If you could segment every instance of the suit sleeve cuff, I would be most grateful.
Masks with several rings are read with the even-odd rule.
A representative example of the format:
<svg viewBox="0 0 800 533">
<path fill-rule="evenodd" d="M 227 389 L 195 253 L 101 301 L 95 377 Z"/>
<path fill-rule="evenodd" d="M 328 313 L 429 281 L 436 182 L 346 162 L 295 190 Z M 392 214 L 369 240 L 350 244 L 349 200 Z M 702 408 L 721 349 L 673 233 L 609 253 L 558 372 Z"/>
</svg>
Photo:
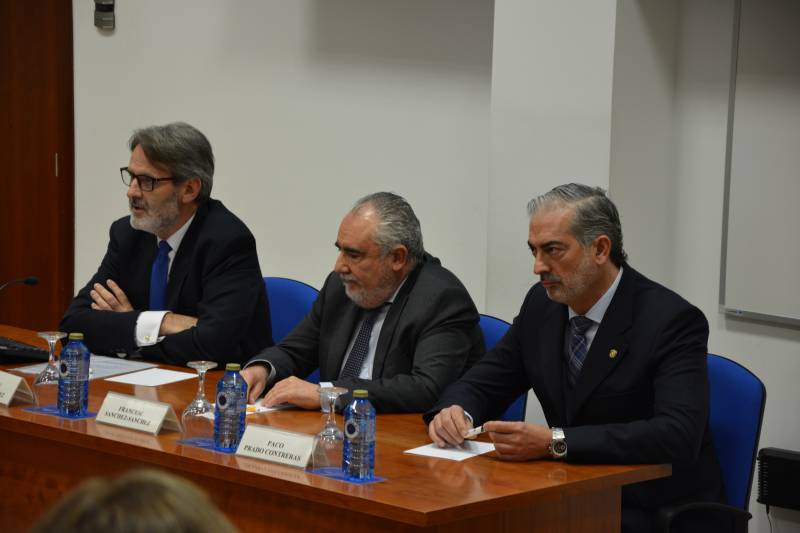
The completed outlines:
<svg viewBox="0 0 800 533">
<path fill-rule="evenodd" d="M 135 339 L 138 347 L 151 346 L 156 344 L 161 341 L 164 337 L 158 335 L 163 318 L 169 311 L 142 311 L 137 318 L 135 332 Z"/>
</svg>

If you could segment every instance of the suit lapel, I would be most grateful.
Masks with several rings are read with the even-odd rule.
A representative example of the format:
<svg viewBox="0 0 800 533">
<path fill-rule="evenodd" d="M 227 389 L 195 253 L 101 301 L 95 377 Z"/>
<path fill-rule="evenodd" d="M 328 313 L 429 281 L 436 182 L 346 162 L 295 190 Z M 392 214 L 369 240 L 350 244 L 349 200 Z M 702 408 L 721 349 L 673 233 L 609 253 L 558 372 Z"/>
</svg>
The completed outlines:
<svg viewBox="0 0 800 533">
<path fill-rule="evenodd" d="M 202 230 L 203 223 L 208 213 L 208 202 L 199 207 L 195 214 L 194 218 L 182 240 L 173 260 L 170 270 L 167 288 L 166 303 L 167 309 L 174 310 L 178 309 L 179 299 L 183 285 L 189 271 L 194 254 L 197 241 Z"/>
<path fill-rule="evenodd" d="M 564 334 L 567 321 L 567 306 L 553 303 L 541 323 L 538 336 L 539 340 L 539 355 L 544 385 L 550 404 L 557 412 L 558 420 L 564 420 L 566 411 L 562 400 L 563 394 L 562 384 L 564 341 Z"/>
<path fill-rule="evenodd" d="M 628 343 L 625 334 L 629 329 L 632 323 L 633 298 L 634 286 L 630 267 L 625 267 L 622 278 L 615 294 L 602 320 L 583 365 L 568 403 L 567 423 L 572 423 L 576 415 L 595 389 L 622 361 L 627 351 Z"/>
<path fill-rule="evenodd" d="M 130 264 L 124 266 L 133 280 L 127 283 L 123 279 L 123 285 L 129 287 L 129 294 L 126 290 L 126 295 L 134 308 L 146 310 L 149 309 L 149 299 L 150 281 L 153 262 L 157 254 L 157 241 L 155 235 L 142 232 L 142 236 L 138 241 L 134 254 L 130 259 Z"/>
<path fill-rule="evenodd" d="M 338 377 L 346 351 L 355 329 L 362 315 L 361 309 L 348 299 L 341 313 L 341 318 L 336 326 L 333 330 L 330 343 L 328 356 L 321 358 L 321 364 L 325 368 L 321 368 L 321 376 L 329 376 L 331 380 Z"/>
<path fill-rule="evenodd" d="M 384 364 L 390 348 L 392 345 L 392 341 L 409 295 L 415 284 L 423 265 L 428 261 L 428 256 L 426 253 L 424 259 L 409 274 L 395 298 L 388 311 L 381 328 L 380 335 L 376 348 L 372 371 L 372 379 L 376 379 L 382 376 Z"/>
</svg>

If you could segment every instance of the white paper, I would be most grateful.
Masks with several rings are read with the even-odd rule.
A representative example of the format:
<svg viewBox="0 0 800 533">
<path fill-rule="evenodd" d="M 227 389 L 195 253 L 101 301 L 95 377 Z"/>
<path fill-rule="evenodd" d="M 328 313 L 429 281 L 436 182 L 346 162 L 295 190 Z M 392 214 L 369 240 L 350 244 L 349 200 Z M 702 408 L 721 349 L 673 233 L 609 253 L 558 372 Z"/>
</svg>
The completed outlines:
<svg viewBox="0 0 800 533">
<path fill-rule="evenodd" d="M 190 379 L 197 378 L 197 374 L 190 373 L 158 368 L 152 368 L 141 371 L 127 374 L 107 379 L 107 381 L 136 385 L 151 386 L 157 386 Z"/>
<path fill-rule="evenodd" d="M 90 360 L 90 379 L 100 379 L 115 375 L 136 371 L 157 366 L 154 364 L 141 361 L 131 360 L 115 357 L 109 357 L 92 354 Z M 13 370 L 29 374 L 39 374 L 45 367 L 47 363 L 41 363 L 13 369 Z"/>
<path fill-rule="evenodd" d="M 478 441 L 465 441 L 461 446 L 450 446 L 442 448 L 433 443 L 405 451 L 404 453 L 461 461 L 479 455 L 493 451 L 495 448 L 493 443 L 482 442 Z"/>
</svg>

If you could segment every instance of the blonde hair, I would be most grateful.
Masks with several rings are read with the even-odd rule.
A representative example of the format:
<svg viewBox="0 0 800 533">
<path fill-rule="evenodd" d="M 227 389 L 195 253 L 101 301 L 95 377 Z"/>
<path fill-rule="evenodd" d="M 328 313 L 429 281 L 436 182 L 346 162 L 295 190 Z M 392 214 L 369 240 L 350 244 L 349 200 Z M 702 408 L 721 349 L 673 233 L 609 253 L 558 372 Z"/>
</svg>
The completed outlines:
<svg viewBox="0 0 800 533">
<path fill-rule="evenodd" d="M 232 533 L 236 530 L 227 519 L 213 504 L 202 490 L 192 483 L 177 476 L 156 470 L 139 470 L 130 472 L 112 480 L 95 478 L 82 483 L 42 516 L 31 531 L 35 533 L 86 533 L 104 531 L 119 533 L 205 533 Z"/>
</svg>

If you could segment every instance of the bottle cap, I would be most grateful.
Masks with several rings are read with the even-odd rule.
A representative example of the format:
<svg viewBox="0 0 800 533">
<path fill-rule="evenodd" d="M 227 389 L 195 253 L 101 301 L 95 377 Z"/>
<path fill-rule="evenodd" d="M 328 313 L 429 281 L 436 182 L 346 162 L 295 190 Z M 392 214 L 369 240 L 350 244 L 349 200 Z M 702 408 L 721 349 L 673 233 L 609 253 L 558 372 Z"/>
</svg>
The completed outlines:
<svg viewBox="0 0 800 533">
<path fill-rule="evenodd" d="M 353 391 L 353 397 L 356 398 L 367 398 L 368 396 L 368 391 L 363 389 L 357 389 Z"/>
<path fill-rule="evenodd" d="M 83 333 L 76 332 L 73 332 L 69 333 L 68 338 L 70 340 L 82 340 L 85 338 L 84 337 Z"/>
<path fill-rule="evenodd" d="M 227 363 L 226 366 L 226 371 L 238 371 L 241 369 L 241 365 L 238 363 Z"/>
</svg>

